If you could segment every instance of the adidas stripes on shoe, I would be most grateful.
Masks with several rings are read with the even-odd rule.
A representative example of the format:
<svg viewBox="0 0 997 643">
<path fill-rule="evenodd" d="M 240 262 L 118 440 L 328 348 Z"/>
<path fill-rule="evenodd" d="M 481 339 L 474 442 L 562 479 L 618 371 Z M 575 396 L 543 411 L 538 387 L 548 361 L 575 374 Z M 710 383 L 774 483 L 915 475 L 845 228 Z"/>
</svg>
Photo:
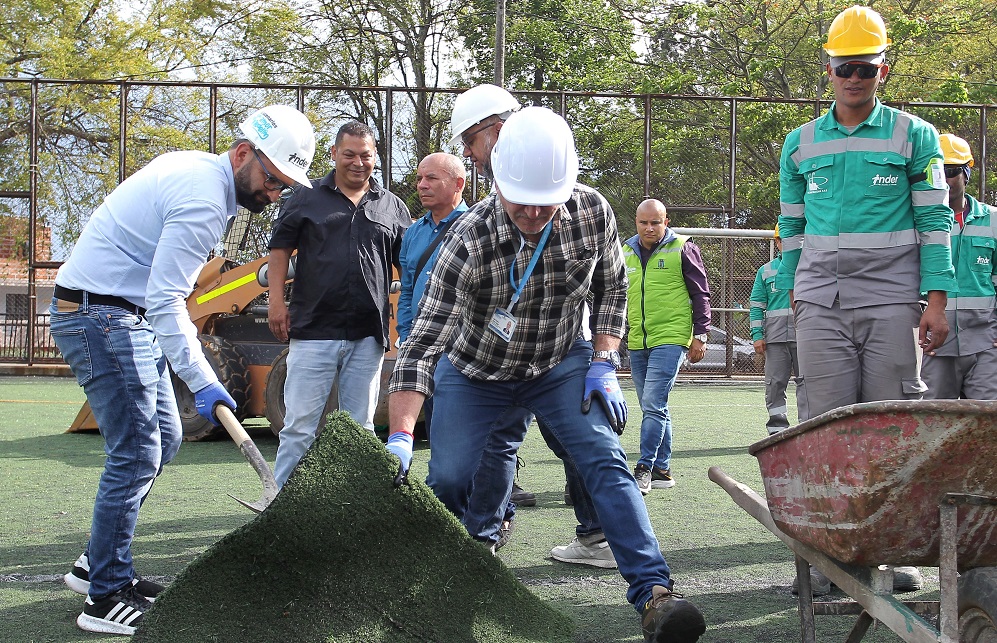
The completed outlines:
<svg viewBox="0 0 997 643">
<path fill-rule="evenodd" d="M 86 631 L 111 634 L 132 635 L 140 623 L 145 612 L 152 606 L 151 602 L 139 593 L 134 586 L 130 586 L 109 596 L 95 601 L 89 595 L 85 602 L 83 611 L 77 618 L 77 624 L 79 628 Z"/>
</svg>

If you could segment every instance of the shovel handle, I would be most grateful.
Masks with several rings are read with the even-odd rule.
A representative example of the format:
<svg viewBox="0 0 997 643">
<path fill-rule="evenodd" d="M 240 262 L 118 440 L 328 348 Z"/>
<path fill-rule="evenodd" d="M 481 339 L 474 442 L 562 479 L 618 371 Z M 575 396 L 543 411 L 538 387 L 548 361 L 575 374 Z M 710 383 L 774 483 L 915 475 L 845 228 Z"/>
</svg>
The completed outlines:
<svg viewBox="0 0 997 643">
<path fill-rule="evenodd" d="M 251 440 L 251 438 L 234 415 L 230 408 L 220 403 L 214 407 L 214 413 L 236 444 L 240 446 L 247 441 Z"/>
</svg>

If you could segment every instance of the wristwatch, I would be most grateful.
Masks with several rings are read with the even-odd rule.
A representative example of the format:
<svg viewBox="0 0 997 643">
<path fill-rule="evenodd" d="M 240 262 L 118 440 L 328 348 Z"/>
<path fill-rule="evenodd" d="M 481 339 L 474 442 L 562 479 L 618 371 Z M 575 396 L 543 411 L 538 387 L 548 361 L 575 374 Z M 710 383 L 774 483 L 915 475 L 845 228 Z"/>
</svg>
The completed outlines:
<svg viewBox="0 0 997 643">
<path fill-rule="evenodd" d="M 698 334 L 693 336 L 693 339 L 695 339 L 700 341 L 705 344 L 708 340 L 708 334 L 704 333 L 702 334 Z"/>
<path fill-rule="evenodd" d="M 619 369 L 622 363 L 620 353 L 616 350 L 601 350 L 593 352 L 593 358 L 608 361 L 615 369 Z"/>
</svg>

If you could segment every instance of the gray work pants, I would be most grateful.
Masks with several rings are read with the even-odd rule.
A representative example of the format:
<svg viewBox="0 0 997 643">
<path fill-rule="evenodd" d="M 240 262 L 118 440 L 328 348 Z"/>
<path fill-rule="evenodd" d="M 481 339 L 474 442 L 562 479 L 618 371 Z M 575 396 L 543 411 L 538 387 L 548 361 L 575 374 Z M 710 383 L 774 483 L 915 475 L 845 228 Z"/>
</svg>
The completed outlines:
<svg viewBox="0 0 997 643">
<path fill-rule="evenodd" d="M 921 373 L 928 390 L 924 395 L 924 399 L 956 399 L 997 400 L 997 347 L 975 354 L 963 356 L 924 356 Z"/>
<path fill-rule="evenodd" d="M 795 313 L 798 355 L 805 387 L 806 417 L 810 418 L 839 407 L 861 402 L 920 399 L 926 387 L 918 376 L 915 328 L 919 325 L 920 311 L 918 304 L 888 304 L 842 310 L 837 302 L 830 308 L 798 300 Z"/>
<path fill-rule="evenodd" d="M 785 428 L 789 426 L 788 418 L 787 389 L 790 377 L 795 375 L 797 408 L 800 419 L 804 419 L 804 410 L 805 388 L 800 373 L 796 342 L 780 342 L 772 343 L 766 342 L 764 367 L 765 381 L 765 401 L 769 417 L 766 427 L 770 429 Z"/>
</svg>

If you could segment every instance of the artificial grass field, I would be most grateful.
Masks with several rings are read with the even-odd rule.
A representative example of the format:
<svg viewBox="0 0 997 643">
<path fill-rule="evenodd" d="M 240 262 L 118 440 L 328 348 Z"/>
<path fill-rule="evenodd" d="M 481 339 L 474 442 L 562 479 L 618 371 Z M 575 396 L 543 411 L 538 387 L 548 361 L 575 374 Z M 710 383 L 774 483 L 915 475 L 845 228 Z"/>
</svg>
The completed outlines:
<svg viewBox="0 0 997 643">
<path fill-rule="evenodd" d="M 792 573 L 792 553 L 706 477 L 708 466 L 719 465 L 733 477 L 757 490 L 762 489 L 757 465 L 746 446 L 765 437 L 763 389 L 759 384 L 704 385 L 680 381 L 670 398 L 675 432 L 672 470 L 678 484 L 670 490 L 654 490 L 645 501 L 678 590 L 702 609 L 709 629 L 700 641 L 722 643 L 791 643 L 800 640 L 796 602 L 789 590 Z M 74 626 L 84 598 L 68 590 L 60 579 L 85 546 L 94 494 L 102 465 L 102 442 L 97 434 L 64 434 L 84 399 L 73 378 L 0 377 L 0 642 L 21 643 L 47 641 L 65 643 L 128 640 L 82 632 Z M 527 465 L 520 472 L 520 485 L 537 494 L 538 506 L 520 509 L 512 542 L 500 551 L 499 558 L 528 589 L 575 621 L 574 643 L 641 642 L 637 613 L 625 601 L 626 584 L 615 570 L 568 565 L 547 558 L 551 547 L 569 542 L 574 534 L 574 514 L 563 502 L 563 470 L 535 430 L 531 430 L 520 453 Z M 176 460 L 162 474 L 142 510 L 133 549 L 139 574 L 168 584 L 212 545 L 251 521 L 255 516 L 225 494 L 256 500 L 261 483 L 236 446 L 227 438 L 216 441 L 184 444 Z M 818 641 L 844 641 L 855 617 L 817 617 Z M 638 450 L 639 410 L 631 382 L 623 381 L 632 419 L 621 439 L 632 460 Z M 249 420 L 246 427 L 271 464 L 278 444 L 263 420 Z M 424 442 L 416 446 L 411 478 L 424 480 L 429 451 Z M 924 567 L 927 589 L 904 599 L 937 599 L 937 570 Z M 219 614 L 225 607 L 224 597 L 205 591 L 201 600 Z M 862 640 L 877 643 L 901 640 L 883 627 Z M 266 562 L 270 548 L 262 545 L 256 555 Z M 837 589 L 831 598 L 844 598 Z"/>
</svg>

